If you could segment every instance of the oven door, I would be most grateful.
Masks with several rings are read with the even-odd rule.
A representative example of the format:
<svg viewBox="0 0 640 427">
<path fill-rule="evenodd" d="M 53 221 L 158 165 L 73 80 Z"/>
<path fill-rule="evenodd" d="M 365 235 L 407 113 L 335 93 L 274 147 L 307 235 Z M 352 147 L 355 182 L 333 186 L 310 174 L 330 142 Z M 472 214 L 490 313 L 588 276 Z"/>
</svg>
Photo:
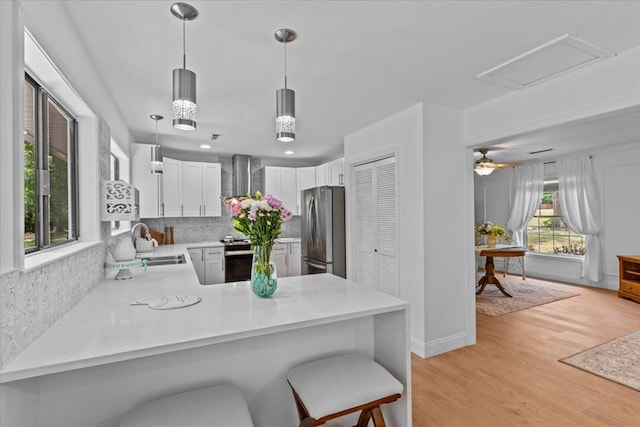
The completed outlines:
<svg viewBox="0 0 640 427">
<path fill-rule="evenodd" d="M 231 282 L 248 281 L 251 277 L 251 269 L 253 256 L 253 252 L 250 250 L 242 250 L 238 251 L 225 251 L 225 283 Z"/>
</svg>

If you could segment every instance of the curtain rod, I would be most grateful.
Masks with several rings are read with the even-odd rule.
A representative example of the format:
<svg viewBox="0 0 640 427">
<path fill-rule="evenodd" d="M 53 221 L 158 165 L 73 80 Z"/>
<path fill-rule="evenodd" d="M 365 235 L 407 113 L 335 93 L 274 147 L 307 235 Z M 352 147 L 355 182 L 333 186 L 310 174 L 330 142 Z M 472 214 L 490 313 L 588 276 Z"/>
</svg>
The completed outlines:
<svg viewBox="0 0 640 427">
<path fill-rule="evenodd" d="M 553 164 L 557 162 L 558 161 L 547 161 L 549 162 L 544 162 L 544 164 Z M 592 159 L 592 156 L 590 155 L 587 157 L 590 159 Z"/>
</svg>

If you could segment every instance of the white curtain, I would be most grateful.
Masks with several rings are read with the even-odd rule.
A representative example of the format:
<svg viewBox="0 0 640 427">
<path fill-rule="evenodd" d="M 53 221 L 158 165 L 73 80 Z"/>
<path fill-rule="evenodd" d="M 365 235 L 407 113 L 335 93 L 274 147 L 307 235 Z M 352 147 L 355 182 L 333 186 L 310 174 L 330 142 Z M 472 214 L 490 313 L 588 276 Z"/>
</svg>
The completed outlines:
<svg viewBox="0 0 640 427">
<path fill-rule="evenodd" d="M 543 163 L 528 164 L 515 168 L 515 183 L 513 203 L 510 216 L 507 222 L 507 228 L 511 230 L 514 243 L 520 246 L 524 246 L 526 227 L 533 216 L 540 203 L 544 184 L 544 167 Z"/>
<path fill-rule="evenodd" d="M 582 277 L 586 277 L 593 282 L 600 282 L 603 278 L 603 267 L 600 236 L 600 203 L 597 191 L 596 181 L 590 157 L 581 157 L 561 160 L 556 162 L 559 182 L 559 200 L 563 215 L 569 228 L 576 233 L 586 235 L 586 247 L 582 270 Z"/>
</svg>

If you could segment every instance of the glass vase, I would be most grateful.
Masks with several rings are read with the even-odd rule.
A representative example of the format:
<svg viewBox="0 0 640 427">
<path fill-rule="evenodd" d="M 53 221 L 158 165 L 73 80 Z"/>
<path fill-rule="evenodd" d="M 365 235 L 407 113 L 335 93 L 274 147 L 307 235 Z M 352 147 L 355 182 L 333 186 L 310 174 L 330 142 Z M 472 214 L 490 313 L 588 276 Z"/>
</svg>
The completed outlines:
<svg viewBox="0 0 640 427">
<path fill-rule="evenodd" d="M 495 248 L 497 245 L 498 241 L 498 237 L 490 236 L 488 236 L 487 240 L 487 244 L 488 248 Z"/>
<path fill-rule="evenodd" d="M 270 297 L 277 289 L 277 281 L 276 264 L 272 254 L 273 246 L 263 245 L 255 245 L 253 248 L 253 259 L 251 273 L 251 283 L 252 291 L 258 296 L 262 298 Z"/>
</svg>

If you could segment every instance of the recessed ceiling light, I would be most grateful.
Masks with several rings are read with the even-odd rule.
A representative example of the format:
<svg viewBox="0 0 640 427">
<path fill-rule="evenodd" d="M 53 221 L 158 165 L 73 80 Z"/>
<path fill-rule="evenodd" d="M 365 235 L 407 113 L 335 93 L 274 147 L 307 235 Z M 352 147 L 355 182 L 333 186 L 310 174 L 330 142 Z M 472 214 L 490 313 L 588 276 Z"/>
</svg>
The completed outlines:
<svg viewBox="0 0 640 427">
<path fill-rule="evenodd" d="M 202 144 L 200 147 L 200 148 L 205 149 L 210 149 L 211 147 L 210 145 L 206 144 Z"/>
<path fill-rule="evenodd" d="M 286 156 L 287 155 L 291 155 L 294 154 L 294 151 L 289 150 L 285 151 Z"/>
</svg>

